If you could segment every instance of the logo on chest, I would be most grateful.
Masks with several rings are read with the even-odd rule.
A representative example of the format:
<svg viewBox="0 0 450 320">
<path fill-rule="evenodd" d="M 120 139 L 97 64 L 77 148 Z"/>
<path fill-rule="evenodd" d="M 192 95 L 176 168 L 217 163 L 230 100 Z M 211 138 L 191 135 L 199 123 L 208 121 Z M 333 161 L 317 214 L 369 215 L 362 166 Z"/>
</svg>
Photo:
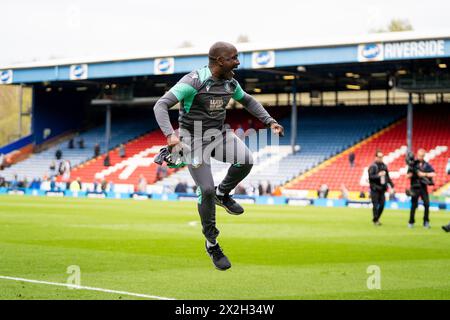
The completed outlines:
<svg viewBox="0 0 450 320">
<path fill-rule="evenodd" d="M 224 104 L 225 104 L 223 99 L 221 98 L 213 98 L 209 99 L 209 110 L 212 111 L 218 111 L 223 110 Z"/>
</svg>

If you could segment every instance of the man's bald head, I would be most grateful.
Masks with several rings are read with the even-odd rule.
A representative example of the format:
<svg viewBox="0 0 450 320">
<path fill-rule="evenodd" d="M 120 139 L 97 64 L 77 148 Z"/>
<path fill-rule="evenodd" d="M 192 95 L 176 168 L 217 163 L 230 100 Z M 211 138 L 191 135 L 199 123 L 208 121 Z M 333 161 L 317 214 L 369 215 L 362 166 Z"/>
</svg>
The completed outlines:
<svg viewBox="0 0 450 320">
<path fill-rule="evenodd" d="M 233 70 L 237 68 L 240 63 L 238 57 L 238 52 L 235 46 L 229 43 L 225 42 L 215 42 L 211 47 L 209 51 L 209 66 L 214 76 L 218 78 L 231 80 L 233 78 L 234 74 Z"/>
<path fill-rule="evenodd" d="M 422 148 L 420 148 L 417 152 L 417 157 L 420 161 L 424 160 L 426 154 L 426 150 Z"/>
<path fill-rule="evenodd" d="M 233 44 L 225 42 L 216 42 L 210 47 L 209 52 L 209 58 L 210 62 L 215 62 L 220 57 L 222 57 L 228 53 L 235 51 L 237 52 L 237 50 Z"/>
</svg>

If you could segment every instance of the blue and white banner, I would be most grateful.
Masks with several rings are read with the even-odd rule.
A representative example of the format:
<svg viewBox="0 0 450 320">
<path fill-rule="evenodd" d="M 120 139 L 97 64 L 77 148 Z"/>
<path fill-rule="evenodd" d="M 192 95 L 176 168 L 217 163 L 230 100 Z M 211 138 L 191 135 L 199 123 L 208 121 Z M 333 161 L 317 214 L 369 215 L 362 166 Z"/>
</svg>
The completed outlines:
<svg viewBox="0 0 450 320">
<path fill-rule="evenodd" d="M 11 70 L 0 70 L 0 84 L 11 84 L 13 81 L 13 71 Z"/>
<path fill-rule="evenodd" d="M 380 61 L 391 60 L 411 59 L 432 58 L 448 56 L 450 52 L 446 52 L 445 40 L 441 39 L 437 40 L 405 41 L 399 42 L 375 43 L 359 44 L 357 51 L 358 62 Z"/>
<path fill-rule="evenodd" d="M 273 51 L 261 51 L 257 52 L 253 52 L 252 55 L 252 67 L 253 69 L 264 68 L 271 68 L 275 67 L 275 52 Z"/>
<path fill-rule="evenodd" d="M 161 74 L 173 74 L 174 72 L 175 62 L 173 57 L 169 57 L 165 58 L 158 58 L 154 60 L 154 74 L 160 75 Z"/>
<path fill-rule="evenodd" d="M 86 64 L 79 64 L 75 65 L 71 65 L 70 68 L 70 80 L 84 80 L 88 78 L 88 65 Z"/>
<path fill-rule="evenodd" d="M 362 44 L 358 46 L 358 60 L 359 62 L 380 61 L 384 60 L 384 49 L 383 44 L 379 43 L 371 43 L 367 44 Z"/>
</svg>

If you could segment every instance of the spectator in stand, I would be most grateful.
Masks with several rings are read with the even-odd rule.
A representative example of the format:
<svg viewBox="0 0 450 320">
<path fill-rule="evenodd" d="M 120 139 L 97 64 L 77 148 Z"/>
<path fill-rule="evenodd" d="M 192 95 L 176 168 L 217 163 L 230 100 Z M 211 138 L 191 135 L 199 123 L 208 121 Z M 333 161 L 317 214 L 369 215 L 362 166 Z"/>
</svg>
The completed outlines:
<svg viewBox="0 0 450 320">
<path fill-rule="evenodd" d="M 80 149 L 84 149 L 84 140 L 85 139 L 81 138 L 78 140 L 78 144 Z"/>
<path fill-rule="evenodd" d="M 363 189 L 361 189 L 359 196 L 359 198 L 363 199 L 366 198 L 366 195 Z"/>
<path fill-rule="evenodd" d="M 164 162 L 161 166 L 158 166 L 156 174 L 157 181 L 164 179 L 167 175 L 167 166 Z"/>
<path fill-rule="evenodd" d="M 5 155 L 2 153 L 0 153 L 0 170 L 3 170 L 4 169 L 4 165 Z"/>
<path fill-rule="evenodd" d="M 317 190 L 318 198 L 323 199 L 327 198 L 329 192 L 329 188 L 328 187 L 326 184 L 322 184 L 318 191 Z"/>
<path fill-rule="evenodd" d="M 55 157 L 58 161 L 59 160 L 62 158 L 62 154 L 63 155 L 61 150 L 59 148 L 55 153 Z"/>
<path fill-rule="evenodd" d="M 141 193 L 147 193 L 147 181 L 145 177 L 141 174 L 139 177 L 138 184 L 138 192 Z"/>
<path fill-rule="evenodd" d="M 110 160 L 110 156 L 109 152 L 108 152 L 104 159 L 104 165 L 105 167 L 109 167 L 111 164 Z"/>
<path fill-rule="evenodd" d="M 119 155 L 121 158 L 125 158 L 126 156 L 125 148 L 123 144 L 120 144 L 119 149 Z"/>
<path fill-rule="evenodd" d="M 180 181 L 176 186 L 175 189 L 175 193 L 187 193 L 187 185 L 184 181 Z"/>
<path fill-rule="evenodd" d="M 56 175 L 57 173 L 56 169 L 56 165 L 55 161 L 52 161 L 49 167 L 49 176 L 52 177 Z"/>
<path fill-rule="evenodd" d="M 354 167 L 355 163 L 355 154 L 353 151 L 351 153 L 350 151 L 349 158 L 350 167 Z"/>
<path fill-rule="evenodd" d="M 261 196 L 265 195 L 265 190 L 263 184 L 260 182 L 259 181 L 258 188 L 258 192 L 259 196 Z"/>
<path fill-rule="evenodd" d="M 101 191 L 105 193 L 107 191 L 108 183 L 106 180 L 107 179 L 103 179 L 101 183 Z"/>
<path fill-rule="evenodd" d="M 282 196 L 282 188 L 281 186 L 277 186 L 272 194 L 274 196 Z"/>
<path fill-rule="evenodd" d="M 6 187 L 6 181 L 4 177 L 0 176 L 0 187 Z"/>
<path fill-rule="evenodd" d="M 272 193 L 272 186 L 270 182 L 271 181 L 267 181 L 266 194 L 267 195 L 271 195 Z"/>
<path fill-rule="evenodd" d="M 80 192 L 82 187 L 81 185 L 81 181 L 79 177 L 77 177 L 77 179 L 71 182 L 69 188 L 70 191 L 73 192 Z"/>
<path fill-rule="evenodd" d="M 68 149 L 74 149 L 74 140 L 72 137 L 69 141 L 68 145 Z"/>
<path fill-rule="evenodd" d="M 341 198 L 345 200 L 347 200 L 349 197 L 349 192 L 345 185 L 343 184 L 341 184 Z"/>
<path fill-rule="evenodd" d="M 98 157 L 100 154 L 100 146 L 97 142 L 97 144 L 95 144 L 94 149 L 94 157 Z"/>
<path fill-rule="evenodd" d="M 52 177 L 50 183 L 50 191 L 58 191 L 57 184 L 56 186 L 56 181 L 55 177 Z"/>
<path fill-rule="evenodd" d="M 70 161 L 68 160 L 66 160 L 62 162 L 62 180 L 66 182 L 68 182 L 70 180 L 71 166 Z"/>
<path fill-rule="evenodd" d="M 247 194 L 246 191 L 245 187 L 242 186 L 242 184 L 238 184 L 236 188 L 235 189 L 235 194 L 238 195 L 245 195 Z"/>
<path fill-rule="evenodd" d="M 241 124 L 240 123 L 235 131 L 236 136 L 240 139 L 243 140 L 245 139 L 245 133 L 243 129 Z"/>
<path fill-rule="evenodd" d="M 37 178 L 34 178 L 31 183 L 29 187 L 31 189 L 40 189 L 41 185 L 41 180 Z"/>
</svg>

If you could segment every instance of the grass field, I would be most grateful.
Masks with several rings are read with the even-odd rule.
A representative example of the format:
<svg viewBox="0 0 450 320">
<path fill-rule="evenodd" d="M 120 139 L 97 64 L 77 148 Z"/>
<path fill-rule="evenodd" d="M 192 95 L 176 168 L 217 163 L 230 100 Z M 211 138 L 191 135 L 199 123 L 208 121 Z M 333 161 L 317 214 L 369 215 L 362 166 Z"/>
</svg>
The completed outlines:
<svg viewBox="0 0 450 320">
<path fill-rule="evenodd" d="M 233 265 L 227 272 L 216 271 L 205 251 L 195 203 L 119 200 L 73 199 L 0 196 L 0 276 L 6 276 L 61 283 L 66 283 L 69 276 L 66 272 L 69 265 L 78 265 L 81 271 L 81 285 L 179 299 L 450 299 L 450 235 L 443 232 L 439 227 L 450 220 L 449 212 L 431 212 L 432 230 L 425 230 L 418 224 L 415 229 L 407 229 L 407 211 L 386 211 L 382 219 L 383 227 L 375 227 L 370 223 L 370 209 L 265 206 L 245 205 L 246 213 L 241 216 L 232 216 L 218 208 L 218 226 L 221 231 L 220 242 Z M 0 279 L 0 299 L 140 299 L 129 295 L 72 289 L 52 285 Z M 379 266 L 381 273 L 381 290 L 368 290 L 367 285 L 369 265 Z M 423 212 L 418 212 L 419 223 Z"/>
</svg>

